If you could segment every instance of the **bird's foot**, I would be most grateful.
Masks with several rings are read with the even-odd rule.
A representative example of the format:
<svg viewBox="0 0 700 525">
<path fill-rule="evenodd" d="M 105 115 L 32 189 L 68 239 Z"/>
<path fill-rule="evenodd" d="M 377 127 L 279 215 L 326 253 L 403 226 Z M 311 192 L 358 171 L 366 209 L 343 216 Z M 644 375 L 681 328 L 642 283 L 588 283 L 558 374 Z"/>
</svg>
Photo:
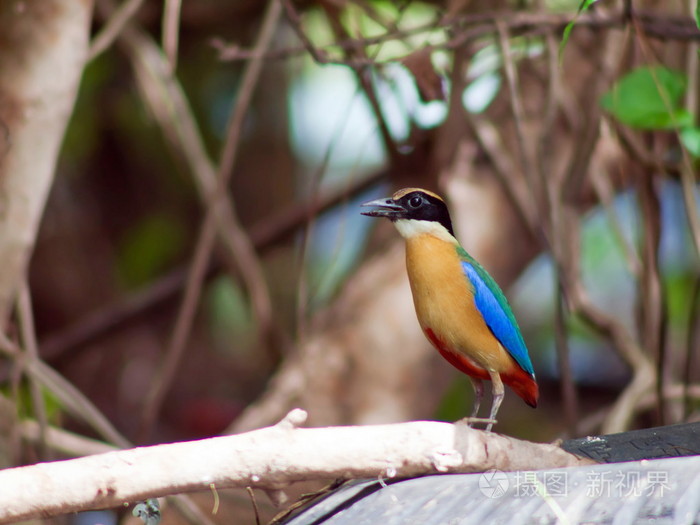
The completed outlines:
<svg viewBox="0 0 700 525">
<path fill-rule="evenodd" d="M 468 427 L 472 428 L 474 424 L 486 424 L 486 431 L 490 432 L 493 425 L 497 423 L 497 420 L 489 418 L 466 417 L 459 420 L 458 423 L 466 423 Z"/>
</svg>

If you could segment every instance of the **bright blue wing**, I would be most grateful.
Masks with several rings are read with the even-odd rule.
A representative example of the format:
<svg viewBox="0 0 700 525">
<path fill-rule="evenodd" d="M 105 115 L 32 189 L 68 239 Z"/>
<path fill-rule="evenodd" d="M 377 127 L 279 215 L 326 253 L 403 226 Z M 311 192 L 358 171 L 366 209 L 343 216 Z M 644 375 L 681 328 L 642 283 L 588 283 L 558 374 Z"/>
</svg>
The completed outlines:
<svg viewBox="0 0 700 525">
<path fill-rule="evenodd" d="M 503 293 L 490 275 L 472 258 L 463 249 L 458 252 L 462 258 L 461 264 L 466 276 L 473 285 L 476 306 L 489 328 L 502 345 L 515 360 L 522 369 L 534 376 L 534 370 L 528 354 L 527 348 L 521 334 L 515 317 Z"/>
</svg>

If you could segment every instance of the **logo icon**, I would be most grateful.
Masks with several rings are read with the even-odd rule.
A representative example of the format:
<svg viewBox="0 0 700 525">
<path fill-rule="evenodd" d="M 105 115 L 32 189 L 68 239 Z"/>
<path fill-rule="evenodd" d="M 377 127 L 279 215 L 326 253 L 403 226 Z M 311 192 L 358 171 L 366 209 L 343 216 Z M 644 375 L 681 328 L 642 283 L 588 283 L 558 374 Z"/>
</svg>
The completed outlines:
<svg viewBox="0 0 700 525">
<path fill-rule="evenodd" d="M 509 480 L 506 474 L 500 470 L 492 469 L 487 471 L 486 471 L 480 476 L 479 483 L 479 488 L 483 495 L 489 498 L 500 498 L 505 494 L 509 486 Z"/>
</svg>

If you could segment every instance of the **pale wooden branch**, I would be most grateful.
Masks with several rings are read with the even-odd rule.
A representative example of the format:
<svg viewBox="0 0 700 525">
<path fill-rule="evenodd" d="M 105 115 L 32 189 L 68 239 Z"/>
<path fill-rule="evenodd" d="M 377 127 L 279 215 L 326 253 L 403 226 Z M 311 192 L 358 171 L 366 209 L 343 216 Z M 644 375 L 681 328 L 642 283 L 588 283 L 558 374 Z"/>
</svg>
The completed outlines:
<svg viewBox="0 0 700 525">
<path fill-rule="evenodd" d="M 6 322 L 13 305 L 19 285 L 23 282 L 27 264 L 32 250 L 47 196 L 53 180 L 56 159 L 73 106 L 86 57 L 93 2 L 70 2 L 47 0 L 40 2 L 3 2 L 0 12 L 0 33 L 2 37 L 0 48 L 0 165 L 0 290 L 0 327 Z"/>
<path fill-rule="evenodd" d="M 277 425 L 244 434 L 111 452 L 72 460 L 39 464 L 0 471 L 0 523 L 92 509 L 115 507 L 130 502 L 177 493 L 250 486 L 261 489 L 277 489 L 302 480 L 377 477 L 407 477 L 433 473 L 479 472 L 490 469 L 509 471 L 578 466 L 593 464 L 591 460 L 579 458 L 552 444 L 538 444 L 469 428 L 465 425 L 428 421 L 359 427 L 298 428 L 306 420 L 306 412 L 295 408 Z"/>
</svg>

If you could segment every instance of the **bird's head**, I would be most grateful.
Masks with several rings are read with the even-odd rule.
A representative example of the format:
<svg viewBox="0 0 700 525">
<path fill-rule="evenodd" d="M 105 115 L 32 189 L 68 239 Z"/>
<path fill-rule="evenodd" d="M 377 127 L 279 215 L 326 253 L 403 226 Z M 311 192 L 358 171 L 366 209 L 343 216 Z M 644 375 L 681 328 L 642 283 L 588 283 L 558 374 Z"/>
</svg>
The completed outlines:
<svg viewBox="0 0 700 525">
<path fill-rule="evenodd" d="M 443 199 L 435 193 L 419 188 L 405 188 L 398 191 L 390 198 L 383 198 L 363 203 L 363 207 L 372 207 L 376 209 L 360 212 L 364 215 L 372 217 L 385 217 L 392 221 L 403 237 L 408 238 L 422 234 L 429 234 L 452 241 L 454 240 L 454 234 L 448 209 Z"/>
</svg>

